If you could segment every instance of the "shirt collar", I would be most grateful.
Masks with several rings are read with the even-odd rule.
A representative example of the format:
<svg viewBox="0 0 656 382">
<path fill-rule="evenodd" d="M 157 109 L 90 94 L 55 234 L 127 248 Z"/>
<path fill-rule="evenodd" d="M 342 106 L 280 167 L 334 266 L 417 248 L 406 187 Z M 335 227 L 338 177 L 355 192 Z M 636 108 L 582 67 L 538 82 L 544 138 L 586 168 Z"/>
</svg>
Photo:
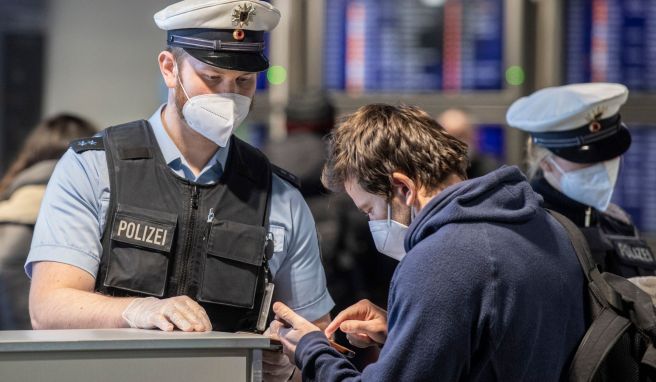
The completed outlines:
<svg viewBox="0 0 656 382">
<path fill-rule="evenodd" d="M 179 150 L 166 131 L 162 122 L 162 114 L 163 108 L 168 104 L 161 104 L 148 120 L 153 130 L 156 139 L 165 161 L 169 167 L 178 167 L 182 165 L 189 167 L 186 160 L 182 155 Z M 220 148 L 208 162 L 199 175 L 199 177 L 211 168 L 218 164 L 221 170 L 225 168 L 227 160 L 230 144 L 230 139 L 225 148 Z"/>
</svg>

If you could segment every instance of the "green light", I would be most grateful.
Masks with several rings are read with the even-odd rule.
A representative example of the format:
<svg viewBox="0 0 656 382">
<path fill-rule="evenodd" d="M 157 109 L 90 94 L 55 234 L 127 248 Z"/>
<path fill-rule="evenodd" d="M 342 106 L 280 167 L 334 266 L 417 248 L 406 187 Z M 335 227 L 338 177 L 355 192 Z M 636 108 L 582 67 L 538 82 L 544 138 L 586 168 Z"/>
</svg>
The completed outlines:
<svg viewBox="0 0 656 382">
<path fill-rule="evenodd" d="M 284 83 L 286 79 L 287 73 L 286 69 L 281 66 L 277 65 L 275 66 L 271 66 L 267 71 L 267 78 L 270 84 L 277 85 Z"/>
<path fill-rule="evenodd" d="M 511 85 L 515 86 L 519 86 L 523 84 L 525 80 L 525 74 L 523 68 L 519 66 L 510 66 L 506 71 L 506 81 Z"/>
</svg>

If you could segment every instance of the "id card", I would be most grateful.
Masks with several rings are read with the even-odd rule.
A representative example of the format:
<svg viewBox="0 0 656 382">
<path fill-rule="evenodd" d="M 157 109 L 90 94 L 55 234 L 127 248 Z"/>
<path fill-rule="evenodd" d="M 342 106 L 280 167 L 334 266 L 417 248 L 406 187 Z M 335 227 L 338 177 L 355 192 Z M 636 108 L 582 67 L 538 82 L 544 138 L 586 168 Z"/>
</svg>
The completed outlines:
<svg viewBox="0 0 656 382">
<path fill-rule="evenodd" d="M 271 306 L 274 288 L 274 283 L 267 283 L 265 287 L 264 294 L 261 305 L 257 323 L 256 328 L 258 332 L 265 332 Z"/>
</svg>

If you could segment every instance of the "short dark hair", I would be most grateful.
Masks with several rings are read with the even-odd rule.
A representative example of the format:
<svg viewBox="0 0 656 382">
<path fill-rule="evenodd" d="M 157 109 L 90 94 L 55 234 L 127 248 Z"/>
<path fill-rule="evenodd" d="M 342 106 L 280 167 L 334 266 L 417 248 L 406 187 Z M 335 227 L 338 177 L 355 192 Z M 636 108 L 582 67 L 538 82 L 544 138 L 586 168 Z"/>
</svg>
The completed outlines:
<svg viewBox="0 0 656 382">
<path fill-rule="evenodd" d="M 186 55 L 187 53 L 183 48 L 179 47 L 174 47 L 168 46 L 165 50 L 171 53 L 172 53 L 177 64 L 180 64 L 180 59 Z"/>
<path fill-rule="evenodd" d="M 398 170 L 429 191 L 437 190 L 447 178 L 454 174 L 465 180 L 468 161 L 466 144 L 451 136 L 428 113 L 414 106 L 379 104 L 371 104 L 360 108 L 344 120 L 328 137 L 329 148 L 328 157 L 322 176 L 323 185 L 333 191 L 343 191 L 345 181 L 354 180 L 367 192 L 388 198 L 392 196 L 391 174 Z"/>
</svg>

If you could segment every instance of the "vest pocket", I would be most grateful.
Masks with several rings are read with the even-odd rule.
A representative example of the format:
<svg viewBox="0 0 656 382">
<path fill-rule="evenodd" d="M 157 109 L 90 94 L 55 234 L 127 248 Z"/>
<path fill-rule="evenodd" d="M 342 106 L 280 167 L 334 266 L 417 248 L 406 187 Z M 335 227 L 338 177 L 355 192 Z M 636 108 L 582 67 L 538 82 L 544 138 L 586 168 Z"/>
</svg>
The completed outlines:
<svg viewBox="0 0 656 382">
<path fill-rule="evenodd" d="M 264 254 L 264 247 L 266 236 L 266 230 L 262 227 L 243 224 L 227 221 L 217 221 L 211 228 L 208 239 L 207 253 L 205 257 L 201 283 L 197 297 L 199 301 L 251 309 L 253 308 Z"/>
<path fill-rule="evenodd" d="M 161 211 L 149 210 L 127 205 L 119 204 L 113 220 L 107 274 L 103 282 L 105 286 L 153 296 L 162 297 L 165 292 L 169 262 L 169 256 L 174 238 L 178 215 Z"/>
</svg>

